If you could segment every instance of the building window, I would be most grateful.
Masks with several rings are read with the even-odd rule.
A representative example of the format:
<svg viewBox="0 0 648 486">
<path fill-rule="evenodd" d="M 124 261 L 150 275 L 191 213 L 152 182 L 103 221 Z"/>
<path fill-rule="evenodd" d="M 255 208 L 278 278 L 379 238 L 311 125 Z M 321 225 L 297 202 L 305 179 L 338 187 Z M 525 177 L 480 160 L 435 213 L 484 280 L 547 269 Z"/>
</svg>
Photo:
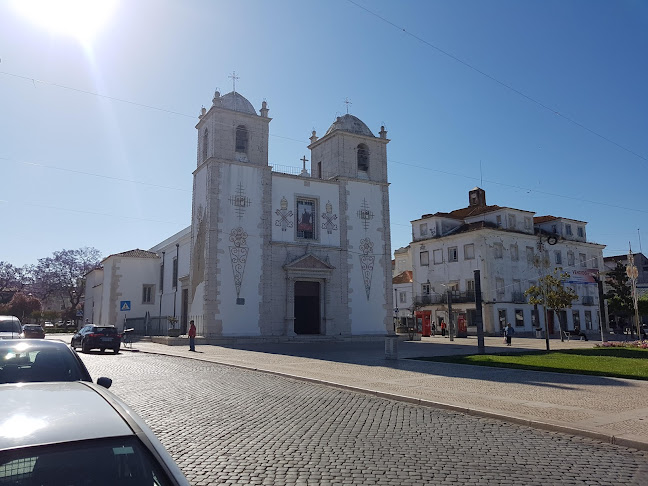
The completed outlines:
<svg viewBox="0 0 648 486">
<path fill-rule="evenodd" d="M 399 303 L 403 304 L 407 302 L 407 295 L 405 291 L 401 291 L 400 293 L 399 291 Z"/>
<path fill-rule="evenodd" d="M 208 130 L 206 129 L 204 130 L 203 139 L 203 147 L 202 149 L 203 161 L 207 159 L 208 149 Z"/>
<path fill-rule="evenodd" d="M 475 258 L 474 248 L 474 244 L 468 244 L 464 245 L 464 259 L 466 260 L 470 260 Z"/>
<path fill-rule="evenodd" d="M 585 237 L 585 233 L 584 228 L 585 227 L 579 226 L 577 228 L 577 233 L 579 237 L 583 238 Z"/>
<path fill-rule="evenodd" d="M 598 263 L 598 259 L 597 257 L 593 257 L 592 260 L 592 268 L 597 269 L 599 268 Z"/>
<path fill-rule="evenodd" d="M 499 309 L 498 312 L 499 329 L 502 330 L 506 327 L 507 321 L 507 313 L 506 309 Z"/>
<path fill-rule="evenodd" d="M 430 288 L 431 288 L 429 283 L 423 283 L 421 287 L 423 296 L 424 295 L 430 295 Z"/>
<path fill-rule="evenodd" d="M 403 259 L 399 259 L 397 263 L 398 272 L 400 273 L 404 271 L 405 269 L 405 264 L 407 262 Z"/>
<path fill-rule="evenodd" d="M 452 247 L 448 248 L 448 261 L 451 262 L 457 262 L 458 260 L 458 251 L 457 247 Z"/>
<path fill-rule="evenodd" d="M 494 256 L 496 259 L 500 259 L 503 258 L 503 244 L 499 242 L 495 243 L 494 244 Z"/>
<path fill-rule="evenodd" d="M 524 314 L 522 309 L 515 309 L 515 327 L 524 327 L 525 323 L 524 322 Z"/>
<path fill-rule="evenodd" d="M 236 130 L 236 142 L 235 151 L 240 152 L 247 153 L 248 147 L 248 132 L 245 126 L 239 125 Z"/>
<path fill-rule="evenodd" d="M 429 266 L 429 252 L 427 251 L 421 251 L 420 254 L 420 265 L 423 266 Z"/>
<path fill-rule="evenodd" d="M 585 312 L 584 310 L 585 320 L 585 328 L 589 330 L 593 329 L 592 328 L 592 312 L 588 310 L 586 310 Z"/>
<path fill-rule="evenodd" d="M 562 265 L 562 254 L 560 250 L 556 250 L 555 252 L 554 250 L 555 264 L 558 265 Z"/>
<path fill-rule="evenodd" d="M 435 249 L 433 252 L 434 263 L 436 264 L 440 264 L 443 263 L 443 253 L 441 249 Z"/>
<path fill-rule="evenodd" d="M 524 226 L 526 230 L 530 230 L 532 227 L 532 221 L 531 217 L 525 217 L 524 222 Z"/>
<path fill-rule="evenodd" d="M 322 163 L 321 161 L 317 163 L 318 177 L 320 179 L 322 179 Z"/>
<path fill-rule="evenodd" d="M 497 227 L 501 227 L 502 225 L 502 217 L 501 215 L 497 215 L 496 218 L 496 223 Z"/>
<path fill-rule="evenodd" d="M 586 267 L 586 255 L 582 253 L 580 253 L 579 256 L 579 262 L 581 267 Z"/>
<path fill-rule="evenodd" d="M 470 292 L 472 291 L 473 293 L 475 290 L 475 283 L 474 279 L 469 279 L 467 280 L 466 281 L 466 290 Z"/>
<path fill-rule="evenodd" d="M 512 214 L 509 214 L 508 217 L 508 225 L 509 229 L 514 229 L 516 226 L 516 216 Z"/>
<path fill-rule="evenodd" d="M 555 224 L 554 223 L 551 227 L 551 231 L 555 234 L 557 234 L 557 225 Z"/>
<path fill-rule="evenodd" d="M 566 235 L 571 236 L 572 234 L 572 229 L 571 224 L 566 224 L 565 228 L 566 232 Z"/>
<path fill-rule="evenodd" d="M 534 265 L 535 261 L 534 247 L 527 246 L 526 248 L 526 252 L 527 262 L 529 265 Z"/>
<path fill-rule="evenodd" d="M 154 302 L 154 285 L 148 284 L 144 284 L 143 287 L 142 300 L 142 304 L 153 304 Z"/>
<path fill-rule="evenodd" d="M 357 166 L 359 171 L 364 171 L 364 172 L 368 171 L 369 167 L 369 154 L 367 146 L 363 144 L 359 144 L 357 148 Z"/>
<path fill-rule="evenodd" d="M 505 294 L 505 287 L 504 280 L 505 279 L 497 277 L 499 278 L 496 278 L 496 291 L 498 299 L 503 299 Z"/>
<path fill-rule="evenodd" d="M 177 258 L 173 258 L 173 274 L 172 287 L 175 288 L 177 287 L 178 273 L 178 262 Z"/>
<path fill-rule="evenodd" d="M 574 330 L 577 326 L 580 330 L 581 324 L 580 315 L 580 311 L 576 310 L 575 309 L 572 313 L 573 323 Z"/>
<path fill-rule="evenodd" d="M 296 217 L 297 219 L 297 239 L 303 239 L 312 240 L 316 239 L 316 233 L 315 228 L 317 227 L 316 222 L 317 211 L 316 210 L 316 201 L 311 199 L 303 199 L 299 198 L 296 205 L 297 209 Z"/>
<path fill-rule="evenodd" d="M 570 250 L 571 251 L 567 251 L 567 264 L 568 266 L 573 267 L 575 264 L 575 257 L 574 252 Z"/>
<path fill-rule="evenodd" d="M 510 245 L 510 252 L 512 261 L 518 261 L 519 259 L 518 245 L 517 244 L 514 244 Z"/>
<path fill-rule="evenodd" d="M 422 223 L 419 228 L 420 230 L 420 236 L 423 237 L 428 235 L 428 228 L 427 223 Z"/>
</svg>

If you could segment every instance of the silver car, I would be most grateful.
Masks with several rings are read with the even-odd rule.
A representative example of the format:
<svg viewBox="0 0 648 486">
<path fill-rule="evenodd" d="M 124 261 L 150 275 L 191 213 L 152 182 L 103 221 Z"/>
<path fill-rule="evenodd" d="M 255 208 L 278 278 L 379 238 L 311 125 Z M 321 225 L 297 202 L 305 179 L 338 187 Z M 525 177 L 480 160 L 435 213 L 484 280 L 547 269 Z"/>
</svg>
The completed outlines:
<svg viewBox="0 0 648 486">
<path fill-rule="evenodd" d="M 0 315 L 0 339 L 19 339 L 22 331 L 22 325 L 19 319 L 13 316 Z"/>
<path fill-rule="evenodd" d="M 188 481 L 146 424 L 124 403 L 103 387 L 87 382 L 71 382 L 0 384 L 0 400 L 2 407 L 0 414 L 0 484 L 65 486 L 124 485 L 189 485 Z"/>
</svg>

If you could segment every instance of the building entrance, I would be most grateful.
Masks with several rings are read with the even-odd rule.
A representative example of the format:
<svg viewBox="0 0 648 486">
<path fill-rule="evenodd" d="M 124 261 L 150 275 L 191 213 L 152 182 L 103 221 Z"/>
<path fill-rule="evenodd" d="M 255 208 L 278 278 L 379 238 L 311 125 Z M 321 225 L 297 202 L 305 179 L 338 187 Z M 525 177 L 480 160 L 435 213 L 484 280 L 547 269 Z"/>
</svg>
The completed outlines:
<svg viewBox="0 0 648 486">
<path fill-rule="evenodd" d="M 320 334 L 320 283 L 309 281 L 295 281 L 295 294 L 294 312 L 295 318 L 294 325 L 294 332 L 297 334 Z"/>
</svg>

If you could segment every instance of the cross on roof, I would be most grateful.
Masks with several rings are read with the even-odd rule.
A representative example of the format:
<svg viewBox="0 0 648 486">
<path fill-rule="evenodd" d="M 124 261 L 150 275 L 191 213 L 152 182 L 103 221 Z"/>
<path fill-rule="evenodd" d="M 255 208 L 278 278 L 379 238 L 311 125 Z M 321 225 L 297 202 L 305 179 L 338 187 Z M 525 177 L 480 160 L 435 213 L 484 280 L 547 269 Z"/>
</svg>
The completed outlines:
<svg viewBox="0 0 648 486">
<path fill-rule="evenodd" d="M 349 112 L 349 105 L 353 103 L 347 97 L 344 102 L 346 105 L 346 109 L 347 115 Z"/>
<path fill-rule="evenodd" d="M 232 71 L 234 72 L 230 75 L 228 77 L 233 80 L 233 92 L 236 92 L 236 88 L 235 87 L 237 78 L 238 79 L 239 79 L 238 75 L 237 77 L 235 71 Z"/>
<path fill-rule="evenodd" d="M 300 159 L 303 163 L 303 168 L 305 171 L 305 164 L 308 160 L 305 156 L 305 154 L 302 159 Z"/>
</svg>

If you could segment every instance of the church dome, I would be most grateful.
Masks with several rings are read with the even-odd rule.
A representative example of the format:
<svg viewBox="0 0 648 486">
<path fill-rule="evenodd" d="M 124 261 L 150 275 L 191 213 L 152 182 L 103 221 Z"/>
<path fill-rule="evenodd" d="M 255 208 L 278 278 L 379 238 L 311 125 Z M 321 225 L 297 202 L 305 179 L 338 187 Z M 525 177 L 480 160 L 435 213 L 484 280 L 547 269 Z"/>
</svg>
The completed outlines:
<svg viewBox="0 0 648 486">
<path fill-rule="evenodd" d="M 220 98 L 221 103 L 220 104 L 221 107 L 230 110 L 248 114 L 257 115 L 257 114 L 251 103 L 244 97 L 236 92 L 231 92 L 224 95 Z"/>
<path fill-rule="evenodd" d="M 356 134 L 373 137 L 374 135 L 364 122 L 363 122 L 358 118 L 349 114 L 337 118 L 327 131 L 326 135 L 336 130 L 340 130 Z"/>
</svg>

